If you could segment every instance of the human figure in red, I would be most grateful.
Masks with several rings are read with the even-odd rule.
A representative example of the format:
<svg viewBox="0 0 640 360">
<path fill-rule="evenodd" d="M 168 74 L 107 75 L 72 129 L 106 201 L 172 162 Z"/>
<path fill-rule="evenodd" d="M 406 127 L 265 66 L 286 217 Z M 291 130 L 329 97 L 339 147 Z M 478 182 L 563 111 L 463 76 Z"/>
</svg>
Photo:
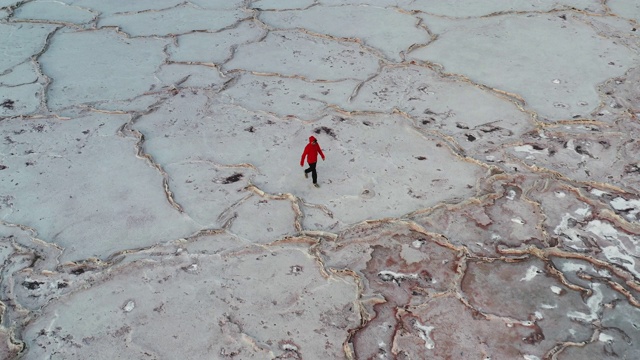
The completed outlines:
<svg viewBox="0 0 640 360">
<path fill-rule="evenodd" d="M 308 178 L 308 173 L 311 172 L 312 176 L 313 183 L 315 187 L 319 187 L 317 180 L 317 174 L 316 170 L 317 156 L 319 153 L 322 158 L 324 162 L 325 156 L 322 151 L 315 137 L 310 135 L 309 142 L 305 148 L 299 165 L 303 168 L 305 159 L 306 156 L 309 167 L 306 169 L 304 171 L 305 178 Z"/>
</svg>

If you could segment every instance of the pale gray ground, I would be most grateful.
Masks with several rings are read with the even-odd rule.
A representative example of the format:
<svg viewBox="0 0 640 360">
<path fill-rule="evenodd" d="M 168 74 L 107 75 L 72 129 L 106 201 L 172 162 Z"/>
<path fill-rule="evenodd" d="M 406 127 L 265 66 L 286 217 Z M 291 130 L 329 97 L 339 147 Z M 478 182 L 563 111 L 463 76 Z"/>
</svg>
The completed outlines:
<svg viewBox="0 0 640 360">
<path fill-rule="evenodd" d="M 0 359 L 448 359 L 640 359 L 640 67 L 640 7 L 635 0 L 444 1 L 376 0 L 57 0 L 0 1 Z M 309 135 L 316 135 L 328 158 L 318 163 L 320 190 L 304 178 L 298 160 Z"/>
</svg>

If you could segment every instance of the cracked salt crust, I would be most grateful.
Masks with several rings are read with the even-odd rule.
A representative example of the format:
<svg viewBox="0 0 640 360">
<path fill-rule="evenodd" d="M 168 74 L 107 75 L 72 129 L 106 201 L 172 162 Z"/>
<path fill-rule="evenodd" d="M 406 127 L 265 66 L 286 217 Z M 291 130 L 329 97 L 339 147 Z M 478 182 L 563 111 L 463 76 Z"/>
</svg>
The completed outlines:
<svg viewBox="0 0 640 360">
<path fill-rule="evenodd" d="M 168 49 L 169 58 L 173 61 L 180 62 L 197 62 L 211 64 L 221 64 L 230 59 L 236 46 L 240 44 L 255 42 L 265 35 L 265 31 L 252 21 L 243 21 L 235 27 L 217 32 L 190 32 L 176 37 L 176 42 L 170 45 Z"/>
<path fill-rule="evenodd" d="M 106 351 L 120 358 L 197 356 L 364 358 L 395 356 L 449 358 L 477 352 L 481 357 L 536 359 L 593 354 L 598 343 L 615 343 L 617 355 L 633 359 L 640 286 L 636 280 L 638 163 L 632 156 L 636 146 L 636 51 L 640 46 L 634 23 L 638 7 L 622 0 L 602 4 L 591 1 L 417 3 L 413 1 L 262 1 L 194 0 L 120 1 L 78 0 L 1 2 L 0 25 L 1 50 L 0 69 L 0 216 L 1 299 L 0 358 L 84 358 Z M 301 148 L 310 134 L 319 138 L 328 160 L 319 164 L 321 189 L 312 188 L 298 165 Z M 629 334 L 631 341 L 617 341 L 617 333 Z"/>
<path fill-rule="evenodd" d="M 538 113 L 553 120 L 570 118 L 576 114 L 575 104 L 585 101 L 591 104 L 598 104 L 598 94 L 595 90 L 595 85 L 609 78 L 621 75 L 636 61 L 637 55 L 609 38 L 595 37 L 595 42 L 586 40 L 594 36 L 592 28 L 569 16 L 564 19 L 542 13 L 524 18 L 508 15 L 471 20 L 457 21 L 459 25 L 437 30 L 438 39 L 428 46 L 411 52 L 408 58 L 439 63 L 449 72 L 465 74 L 475 81 L 513 93 L 520 94 L 530 107 L 535 108 Z M 555 77 L 561 73 L 573 87 L 558 85 L 544 80 Z M 532 80 L 522 68 L 536 69 L 537 78 Z M 581 72 L 567 71 L 567 61 L 571 62 L 573 68 L 580 68 Z M 478 38 L 467 37 L 468 32 L 478 33 Z M 425 17 L 426 27 L 435 20 Z M 471 57 L 476 59 L 473 66 L 469 66 Z M 453 51 L 452 44 L 462 51 Z M 590 43 L 588 48 L 579 44 Z M 545 39 L 554 39 L 552 44 Z M 540 51 L 530 51 L 531 47 Z"/>
<path fill-rule="evenodd" d="M 425 43 L 429 41 L 429 33 L 416 25 L 420 19 L 403 12 L 375 7 L 355 7 L 346 5 L 338 7 L 332 7 L 314 6 L 304 10 L 265 12 L 258 18 L 273 28 L 288 29 L 304 28 L 315 33 L 324 34 L 339 38 L 359 38 L 364 45 L 369 46 L 380 52 L 387 58 L 393 61 L 401 61 L 401 53 L 414 44 Z M 393 33 L 387 30 L 393 28 Z M 385 26 L 379 26 L 382 22 Z"/>
<path fill-rule="evenodd" d="M 363 80 L 375 74 L 379 66 L 377 57 L 366 52 L 357 44 L 345 41 L 338 42 L 328 39 L 291 31 L 270 32 L 261 42 L 238 46 L 232 59 L 223 65 L 226 72 L 244 70 L 258 73 L 281 74 L 285 76 L 299 76 L 305 79 L 332 81 L 350 79 L 358 79 Z M 259 57 L 251 56 L 260 53 Z"/>
<path fill-rule="evenodd" d="M 35 1 L 26 3 L 18 8 L 14 14 L 14 18 L 25 20 L 41 20 L 55 22 L 80 24 L 84 24 L 92 21 L 97 14 L 95 14 L 86 9 L 68 5 L 61 2 L 49 1 Z"/>
<path fill-rule="evenodd" d="M 85 102 L 94 102 L 104 100 L 124 100 L 145 92 L 160 84 L 154 74 L 164 61 L 162 50 L 167 42 L 162 39 L 133 39 L 127 40 L 112 30 L 102 30 L 83 32 L 62 32 L 53 38 L 50 49 L 40 57 L 44 73 L 56 80 L 48 87 L 48 105 L 55 110 Z M 113 57 L 120 60 L 113 62 Z"/>
</svg>

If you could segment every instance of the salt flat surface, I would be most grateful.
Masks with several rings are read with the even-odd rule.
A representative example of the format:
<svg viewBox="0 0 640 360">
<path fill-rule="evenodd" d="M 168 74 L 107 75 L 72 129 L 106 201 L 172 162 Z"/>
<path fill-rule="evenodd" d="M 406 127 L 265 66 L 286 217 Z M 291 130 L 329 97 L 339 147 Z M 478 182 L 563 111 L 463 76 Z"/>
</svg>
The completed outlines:
<svg viewBox="0 0 640 360">
<path fill-rule="evenodd" d="M 441 64 L 445 72 L 467 75 L 471 80 L 520 95 L 541 117 L 556 120 L 584 117 L 598 105 L 599 97 L 596 86 L 607 79 L 622 75 L 632 66 L 638 63 L 638 54 L 626 47 L 618 45 L 615 37 L 598 37 L 591 27 L 583 22 L 580 15 L 554 13 L 526 16 L 508 15 L 470 20 L 450 21 L 425 17 L 425 23 L 438 36 L 438 40 L 428 46 L 412 51 L 409 57 Z M 468 36 L 469 32 L 476 34 L 473 38 Z M 538 76 L 531 77 L 531 71 Z"/>
<path fill-rule="evenodd" d="M 334 1 L 118 0 L 0 1 L 0 338 L 1 359 L 219 359 L 640 359 L 640 262 L 640 144 L 639 6 L 632 0 L 455 1 L 365 0 Z M 299 159 L 310 135 L 316 136 L 327 158 L 317 164 L 320 189 L 304 176 Z"/>
</svg>

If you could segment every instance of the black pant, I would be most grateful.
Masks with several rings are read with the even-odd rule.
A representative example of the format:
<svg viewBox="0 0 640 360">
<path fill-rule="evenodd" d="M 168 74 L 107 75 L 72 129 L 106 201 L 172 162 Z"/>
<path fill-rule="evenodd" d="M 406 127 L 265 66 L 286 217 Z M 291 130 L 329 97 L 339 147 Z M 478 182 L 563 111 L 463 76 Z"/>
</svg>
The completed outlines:
<svg viewBox="0 0 640 360">
<path fill-rule="evenodd" d="M 317 182 L 317 176 L 316 167 L 316 163 L 310 163 L 309 166 L 309 168 L 305 169 L 305 174 L 311 172 L 312 174 L 312 179 L 314 184 L 318 183 Z"/>
</svg>

